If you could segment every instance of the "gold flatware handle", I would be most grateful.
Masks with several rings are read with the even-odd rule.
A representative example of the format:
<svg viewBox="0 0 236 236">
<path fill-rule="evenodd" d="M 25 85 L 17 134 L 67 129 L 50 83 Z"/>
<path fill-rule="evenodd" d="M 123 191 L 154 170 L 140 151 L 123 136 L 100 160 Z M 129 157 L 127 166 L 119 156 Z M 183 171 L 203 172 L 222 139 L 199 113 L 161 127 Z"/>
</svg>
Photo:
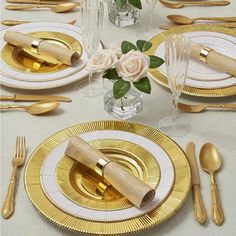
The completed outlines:
<svg viewBox="0 0 236 236">
<path fill-rule="evenodd" d="M 0 95 L 0 101 L 14 101 L 14 97 L 16 96 L 12 95 Z"/>
<path fill-rule="evenodd" d="M 219 226 L 223 224 L 224 220 L 224 216 L 223 211 L 221 207 L 217 185 L 216 183 L 212 183 L 211 185 L 212 201 L 212 219 L 215 224 Z"/>
<path fill-rule="evenodd" d="M 236 104 L 207 104 L 207 107 L 212 108 L 227 109 L 236 110 Z"/>
<path fill-rule="evenodd" d="M 0 110 L 16 109 L 17 108 L 24 108 L 24 106 L 22 105 L 12 105 L 6 104 L 8 105 L 2 105 L 1 103 L 0 108 Z"/>
<path fill-rule="evenodd" d="M 231 3 L 228 1 L 210 1 L 208 2 L 182 2 L 186 5 L 190 5 L 201 6 L 223 6 L 228 5 Z"/>
<path fill-rule="evenodd" d="M 52 0 L 54 1 L 40 0 L 41 1 L 37 0 L 7 0 L 8 3 L 18 3 L 33 4 L 42 4 L 55 5 L 63 3 L 67 3 L 69 1 L 64 0 L 66 1 L 58 1 Z M 72 3 L 77 3 L 79 6 L 79 2 L 74 2 Z"/>
<path fill-rule="evenodd" d="M 201 224 L 204 224 L 207 218 L 207 216 L 205 208 L 203 204 L 203 203 L 200 191 L 200 186 L 198 185 L 193 185 L 194 204 L 194 211 L 196 220 Z"/>
<path fill-rule="evenodd" d="M 14 197 L 16 184 L 17 176 L 17 167 L 13 167 L 13 170 L 12 177 L 9 184 L 7 193 L 5 201 L 2 208 L 2 214 L 3 218 L 7 219 L 8 218 L 13 214 L 14 210 Z"/>
<path fill-rule="evenodd" d="M 211 21 L 209 20 L 221 21 L 232 22 L 236 22 L 236 17 L 198 17 L 194 19 L 197 20 L 204 20 Z"/>
<path fill-rule="evenodd" d="M 216 26 L 228 28 L 236 28 L 236 22 L 233 22 L 229 23 L 216 23 L 200 24 L 193 24 L 196 25 L 201 25 Z M 190 25 L 160 25 L 159 28 L 164 30 L 168 30 L 173 29 L 179 27 L 188 26 Z"/>
<path fill-rule="evenodd" d="M 24 10 L 36 8 L 51 8 L 50 6 L 46 6 L 32 5 L 9 5 L 5 7 L 5 9 L 10 10 Z"/>
<path fill-rule="evenodd" d="M 9 20 L 5 20 L 1 21 L 1 24 L 9 26 L 13 26 L 25 23 L 29 23 L 31 21 L 23 21 Z"/>
</svg>

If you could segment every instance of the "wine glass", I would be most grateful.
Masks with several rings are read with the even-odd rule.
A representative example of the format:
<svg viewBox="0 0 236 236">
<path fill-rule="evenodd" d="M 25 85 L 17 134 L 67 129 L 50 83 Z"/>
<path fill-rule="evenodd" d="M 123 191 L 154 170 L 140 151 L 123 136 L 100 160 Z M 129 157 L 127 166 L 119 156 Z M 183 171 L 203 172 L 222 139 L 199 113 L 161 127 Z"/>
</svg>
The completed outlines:
<svg viewBox="0 0 236 236">
<path fill-rule="evenodd" d="M 165 43 L 165 61 L 169 88 L 171 89 L 173 100 L 174 110 L 172 116 L 166 117 L 159 121 L 158 125 L 160 130 L 167 134 L 171 136 L 180 137 L 185 135 L 190 132 L 191 128 L 187 121 L 183 118 L 177 116 L 178 108 L 178 101 L 185 83 L 187 76 L 187 72 L 189 64 L 191 44 L 191 41 L 183 34 L 171 34 L 166 38 Z"/>
<path fill-rule="evenodd" d="M 148 9 L 148 16 L 146 28 L 139 33 L 138 32 L 138 37 L 142 37 L 140 38 L 148 40 L 153 37 L 154 33 L 152 29 L 153 13 L 154 8 L 157 2 L 157 0 L 146 0 L 147 5 Z"/>
<path fill-rule="evenodd" d="M 93 54 L 98 50 L 99 46 L 100 39 L 102 31 L 104 11 L 104 6 L 102 2 L 98 0 L 84 0 L 81 4 L 81 29 L 83 44 L 83 46 L 88 58 L 88 60 L 90 60 Z M 96 79 L 92 78 L 93 72 L 88 68 L 89 72 L 89 76 L 88 85 L 80 90 L 80 93 L 82 96 L 91 97 L 97 96 L 103 93 L 101 82 L 100 82 Z"/>
</svg>

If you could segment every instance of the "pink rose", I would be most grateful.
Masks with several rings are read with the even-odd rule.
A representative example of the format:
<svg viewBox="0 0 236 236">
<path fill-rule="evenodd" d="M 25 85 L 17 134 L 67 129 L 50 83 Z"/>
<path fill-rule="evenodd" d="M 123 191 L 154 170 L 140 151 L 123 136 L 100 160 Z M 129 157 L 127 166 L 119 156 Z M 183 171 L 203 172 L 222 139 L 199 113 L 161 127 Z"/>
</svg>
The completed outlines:
<svg viewBox="0 0 236 236">
<path fill-rule="evenodd" d="M 142 53 L 143 52 L 131 50 L 127 54 L 123 54 L 120 59 L 116 64 L 116 68 L 118 75 L 124 78 L 128 79 L 133 82 L 137 82 L 138 81 L 142 78 L 146 76 L 150 63 L 150 58 Z"/>
</svg>

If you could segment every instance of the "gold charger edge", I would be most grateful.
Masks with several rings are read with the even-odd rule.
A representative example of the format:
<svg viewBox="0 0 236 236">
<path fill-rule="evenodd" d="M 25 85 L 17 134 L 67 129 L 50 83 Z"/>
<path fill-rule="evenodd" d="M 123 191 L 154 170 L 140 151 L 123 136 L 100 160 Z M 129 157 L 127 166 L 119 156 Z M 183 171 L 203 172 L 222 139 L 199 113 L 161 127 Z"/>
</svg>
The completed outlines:
<svg viewBox="0 0 236 236">
<path fill-rule="evenodd" d="M 138 232 L 163 223 L 176 213 L 182 206 L 189 195 L 191 187 L 191 172 L 189 164 L 184 152 L 179 146 L 178 144 L 161 132 L 153 128 L 136 123 L 117 121 L 94 121 L 73 126 L 62 130 L 53 135 L 40 144 L 32 154 L 27 163 L 24 176 L 25 189 L 30 200 L 39 212 L 50 221 L 61 227 L 74 231 L 89 234 L 106 235 L 125 234 Z M 45 156 L 59 144 L 72 136 L 95 130 L 118 130 L 132 133 L 146 137 L 162 147 L 162 148 L 169 156 L 175 168 L 176 180 L 173 187 L 173 190 L 163 204 L 154 210 L 141 216 L 127 220 L 112 222 L 99 222 L 86 220 L 74 217 L 62 211 L 52 204 L 45 195 L 40 184 L 40 175 L 35 173 L 40 173 L 40 167 L 44 160 Z"/>
</svg>

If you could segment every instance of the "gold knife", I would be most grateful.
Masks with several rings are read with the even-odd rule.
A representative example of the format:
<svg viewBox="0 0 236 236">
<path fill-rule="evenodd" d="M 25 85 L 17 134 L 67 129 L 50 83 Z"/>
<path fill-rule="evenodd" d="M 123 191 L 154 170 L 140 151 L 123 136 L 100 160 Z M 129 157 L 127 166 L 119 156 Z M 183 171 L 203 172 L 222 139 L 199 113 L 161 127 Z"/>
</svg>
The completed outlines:
<svg viewBox="0 0 236 236">
<path fill-rule="evenodd" d="M 15 102 L 22 101 L 28 102 L 29 101 L 45 101 L 45 100 L 49 101 L 53 100 L 54 101 L 67 102 L 71 102 L 72 100 L 70 98 L 62 96 L 58 96 L 38 95 L 1 95 L 0 97 L 0 101 L 11 101 Z"/>
<path fill-rule="evenodd" d="M 216 26 L 221 27 L 232 28 L 236 28 L 236 22 L 231 22 L 229 23 L 212 23 L 204 24 L 206 23 L 200 24 L 193 24 L 196 25 L 201 25 Z M 170 25 L 160 25 L 159 28 L 162 29 L 167 30 L 174 29 L 178 27 L 188 26 L 190 25 L 177 25 L 174 24 Z"/>
<path fill-rule="evenodd" d="M 194 203 L 194 211 L 196 220 L 201 224 L 205 223 L 205 222 L 207 218 L 206 212 L 202 199 L 200 189 L 200 181 L 198 169 L 196 161 L 195 151 L 195 147 L 194 143 L 191 142 L 187 144 L 186 150 L 187 158 L 188 158 L 190 165 L 192 173 L 192 184 Z"/>
<path fill-rule="evenodd" d="M 72 1 L 63 0 L 59 1 L 59 0 L 58 1 L 52 0 L 54 1 L 46 0 L 7 0 L 8 3 L 28 4 L 40 4 L 55 5 L 63 3 L 71 2 Z M 79 5 L 79 2 L 75 2 L 73 3 L 78 3 Z"/>
</svg>

